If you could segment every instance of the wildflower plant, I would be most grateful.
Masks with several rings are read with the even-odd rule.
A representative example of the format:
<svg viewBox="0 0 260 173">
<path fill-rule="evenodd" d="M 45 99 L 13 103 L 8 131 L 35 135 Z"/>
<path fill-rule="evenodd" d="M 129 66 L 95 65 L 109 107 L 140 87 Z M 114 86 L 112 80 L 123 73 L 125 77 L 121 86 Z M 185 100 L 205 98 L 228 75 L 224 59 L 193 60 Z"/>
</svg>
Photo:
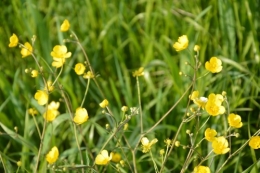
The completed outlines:
<svg viewBox="0 0 260 173">
<path fill-rule="evenodd" d="M 239 142 L 238 135 L 245 124 L 246 119 L 238 114 L 236 108 L 231 108 L 229 93 L 213 86 L 211 76 L 221 75 L 223 71 L 227 71 L 228 67 L 220 56 L 213 55 L 202 62 L 200 52 L 204 47 L 196 43 L 196 39 L 192 36 L 185 34 L 175 38 L 167 39 L 171 43 L 171 52 L 177 56 L 184 54 L 189 59 L 185 63 L 186 70 L 181 72 L 171 71 L 172 76 L 179 76 L 185 83 L 178 94 L 172 93 L 170 97 L 161 94 L 152 83 L 152 78 L 161 72 L 152 73 L 148 62 L 142 63 L 123 74 L 115 61 L 117 71 L 120 82 L 115 82 L 109 77 L 110 71 L 101 72 L 103 69 L 93 65 L 96 59 L 88 57 L 88 49 L 77 35 L 69 20 L 65 18 L 57 30 L 59 37 L 70 37 L 63 40 L 63 43 L 55 44 L 48 54 L 51 61 L 45 59 L 36 48 L 36 44 L 43 44 L 36 36 L 32 36 L 31 42 L 23 37 L 17 37 L 18 33 L 10 35 L 8 46 L 12 52 L 19 48 L 22 60 L 29 60 L 34 62 L 35 68 L 28 67 L 22 70 L 28 73 L 27 77 L 37 81 L 32 85 L 36 88 L 31 93 L 32 97 L 28 101 L 25 113 L 34 124 L 30 126 L 34 138 L 37 138 L 37 143 L 31 143 L 29 139 L 19 136 L 19 129 L 15 126 L 14 130 L 9 130 L 5 124 L 0 124 L 6 134 L 23 144 L 31 147 L 21 153 L 30 152 L 31 165 L 25 165 L 24 159 L 15 161 L 17 172 L 21 169 L 30 172 L 50 171 L 55 172 L 67 171 L 86 172 L 154 172 L 158 173 L 169 172 L 191 172 L 198 173 L 223 172 L 230 160 L 239 155 L 246 147 L 251 148 L 252 152 L 260 148 L 260 130 L 256 131 L 243 142 Z M 124 97 L 136 98 L 132 102 L 116 94 L 117 86 L 124 86 L 122 81 L 127 82 L 134 81 L 130 88 L 123 88 L 125 93 L 132 93 Z M 158 105 L 165 106 L 159 102 L 166 99 L 172 105 L 162 114 L 160 106 L 152 109 L 157 101 Z M 179 125 L 173 127 L 167 124 L 172 119 Z M 149 90 L 153 90 L 155 99 L 146 95 Z M 74 75 L 73 82 L 68 82 L 67 75 Z M 107 31 L 103 30 L 98 39 L 102 40 Z M 181 83 L 165 80 L 166 85 L 171 82 L 175 85 L 181 85 Z M 69 87 L 80 86 L 85 89 L 81 91 Z M 204 80 L 208 87 L 201 87 Z M 153 100 L 148 104 L 145 102 L 148 98 Z M 147 111 L 152 111 L 155 115 L 150 116 Z M 164 139 L 160 134 L 169 135 Z M 0 156 L 3 166 L 7 166 Z M 66 129 L 61 133 L 58 128 Z M 159 50 L 164 50 L 157 45 Z M 196 44 L 192 50 L 192 44 Z"/>
</svg>

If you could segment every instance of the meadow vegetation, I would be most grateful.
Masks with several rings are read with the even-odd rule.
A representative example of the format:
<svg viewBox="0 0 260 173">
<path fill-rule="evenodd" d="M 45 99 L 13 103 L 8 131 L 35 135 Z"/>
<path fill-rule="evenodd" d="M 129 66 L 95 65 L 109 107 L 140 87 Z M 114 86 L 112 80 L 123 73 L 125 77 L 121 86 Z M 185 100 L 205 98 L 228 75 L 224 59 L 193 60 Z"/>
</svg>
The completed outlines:
<svg viewBox="0 0 260 173">
<path fill-rule="evenodd" d="M 259 49 L 260 31 L 260 0 L 254 0 L 208 0 L 173 1 L 165 0 L 113 0 L 109 1 L 93 0 L 62 0 L 56 1 L 34 0 L 8 1 L 0 1 L 1 8 L 0 43 L 1 60 L 0 71 L 0 172 L 127 172 L 164 173 L 168 172 L 207 173 L 213 172 L 258 173 L 260 169 L 260 55 Z"/>
</svg>

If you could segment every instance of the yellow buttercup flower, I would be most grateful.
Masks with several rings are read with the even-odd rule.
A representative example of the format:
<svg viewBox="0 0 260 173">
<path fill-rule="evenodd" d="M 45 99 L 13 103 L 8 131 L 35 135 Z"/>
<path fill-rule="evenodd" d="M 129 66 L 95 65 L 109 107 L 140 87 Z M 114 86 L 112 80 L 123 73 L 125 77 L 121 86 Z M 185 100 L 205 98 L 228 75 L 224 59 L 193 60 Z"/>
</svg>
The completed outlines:
<svg viewBox="0 0 260 173">
<path fill-rule="evenodd" d="M 16 163 L 18 167 L 21 167 L 22 166 L 22 162 L 21 161 L 17 161 Z"/>
<path fill-rule="evenodd" d="M 33 49 L 30 43 L 28 42 L 27 41 L 24 45 L 24 48 L 23 46 L 21 50 L 22 58 L 24 58 L 32 54 L 33 50 Z"/>
<path fill-rule="evenodd" d="M 28 114 L 32 115 L 33 116 L 39 113 L 37 111 L 35 108 L 29 108 L 28 110 Z"/>
<path fill-rule="evenodd" d="M 45 90 L 50 92 L 54 90 L 54 86 L 52 85 L 52 81 L 47 81 L 47 86 L 45 86 L 44 90 Z"/>
<path fill-rule="evenodd" d="M 143 76 L 144 74 L 144 69 L 145 68 L 141 67 L 139 69 L 133 72 L 133 77 Z"/>
<path fill-rule="evenodd" d="M 46 161 L 50 164 L 52 164 L 56 162 L 59 156 L 59 151 L 57 147 L 55 145 L 48 153 L 46 156 Z"/>
<path fill-rule="evenodd" d="M 226 138 L 222 136 L 221 137 L 217 137 L 213 140 L 212 144 L 213 152 L 216 154 L 223 154 L 227 153 L 230 149 L 229 147 L 228 149 L 228 142 Z"/>
<path fill-rule="evenodd" d="M 84 108 L 79 107 L 79 108 L 76 109 L 75 117 L 74 117 L 73 121 L 77 124 L 81 124 L 87 121 L 89 117 L 88 114 L 87 110 Z"/>
<path fill-rule="evenodd" d="M 121 108 L 122 112 L 126 112 L 128 109 L 128 107 L 126 106 L 124 106 Z"/>
<path fill-rule="evenodd" d="M 200 50 L 200 46 L 199 45 L 195 45 L 194 47 L 194 51 L 198 52 Z"/>
<path fill-rule="evenodd" d="M 172 143 L 172 139 L 171 141 L 168 137 L 168 139 L 164 140 L 164 144 L 165 143 L 167 147 L 170 147 Z"/>
<path fill-rule="evenodd" d="M 239 115 L 232 113 L 230 114 L 229 114 L 228 118 L 228 122 L 231 127 L 237 128 L 241 128 L 243 124 L 241 121 L 241 117 Z"/>
<path fill-rule="evenodd" d="M 105 99 L 99 104 L 101 108 L 103 108 L 107 107 L 109 103 L 107 99 Z"/>
<path fill-rule="evenodd" d="M 31 77 L 35 78 L 36 77 L 38 76 L 38 71 L 36 70 L 32 70 L 31 73 Z"/>
<path fill-rule="evenodd" d="M 77 75 L 82 75 L 84 72 L 86 68 L 84 65 L 85 64 L 79 63 L 76 64 L 74 69 Z"/>
<path fill-rule="evenodd" d="M 145 153 L 149 152 L 151 150 L 151 146 L 157 142 L 158 140 L 156 138 L 154 139 L 150 142 L 148 138 L 147 137 L 143 137 L 141 140 L 142 146 L 142 152 Z"/>
<path fill-rule="evenodd" d="M 70 24 L 68 20 L 66 19 L 65 19 L 62 24 L 60 28 L 61 31 L 64 32 L 68 31 L 70 27 Z"/>
<path fill-rule="evenodd" d="M 250 138 L 249 142 L 249 146 L 254 149 L 259 149 L 260 147 L 260 136 L 254 136 Z"/>
<path fill-rule="evenodd" d="M 194 92 L 190 95 L 190 99 L 199 107 L 203 107 L 201 108 L 204 109 L 206 104 L 208 100 L 206 97 L 199 97 L 199 91 L 192 91 Z"/>
<path fill-rule="evenodd" d="M 86 72 L 88 73 L 84 73 L 83 78 L 88 79 L 94 78 L 94 74 L 90 71 Z"/>
<path fill-rule="evenodd" d="M 208 128 L 206 129 L 204 135 L 205 133 L 205 139 L 209 141 L 209 142 L 213 142 L 216 137 L 215 137 L 217 134 L 216 130 Z"/>
<path fill-rule="evenodd" d="M 209 114 L 213 116 L 215 116 L 220 115 L 225 113 L 225 107 L 218 104 L 215 103 L 217 102 L 210 101 L 209 100 L 206 104 L 205 108 L 208 113 Z"/>
<path fill-rule="evenodd" d="M 121 155 L 118 153 L 111 152 L 112 157 L 111 161 L 112 161 L 116 163 L 120 162 L 121 158 Z"/>
<path fill-rule="evenodd" d="M 207 70 L 213 73 L 217 73 L 221 71 L 222 69 L 222 61 L 216 57 L 212 57 L 209 62 L 208 60 L 205 64 L 205 66 L 206 70 Z"/>
<path fill-rule="evenodd" d="M 206 111 L 211 115 L 214 116 L 220 115 L 225 113 L 225 107 L 221 105 L 224 100 L 223 96 L 219 94 L 213 94 L 213 93 L 208 96 L 208 100 L 205 106 Z"/>
<path fill-rule="evenodd" d="M 210 173 L 210 171 L 209 167 L 205 166 L 196 166 L 193 171 L 193 173 Z"/>
<path fill-rule="evenodd" d="M 183 35 L 178 38 L 178 42 L 176 42 L 173 44 L 173 48 L 177 51 L 180 51 L 186 49 L 188 47 L 189 41 L 187 35 Z"/>
<path fill-rule="evenodd" d="M 17 38 L 16 34 L 14 34 L 10 37 L 9 41 L 10 39 L 9 47 L 16 47 L 18 45 L 19 41 L 18 36 Z"/>
<path fill-rule="evenodd" d="M 165 154 L 165 150 L 164 149 L 160 149 L 159 152 L 160 156 L 163 156 Z"/>
<path fill-rule="evenodd" d="M 43 115 L 44 119 L 45 119 L 49 122 L 51 122 L 60 114 L 58 110 L 58 109 L 60 105 L 60 104 L 59 102 L 55 102 L 53 101 L 48 105 L 47 110 Z"/>
<path fill-rule="evenodd" d="M 60 68 L 65 63 L 66 59 L 67 58 L 71 57 L 71 52 L 67 52 L 67 47 L 64 45 L 56 45 L 53 49 L 52 53 L 51 51 L 51 56 L 52 56 L 54 61 L 52 62 L 52 66 L 57 67 L 55 68 Z"/>
<path fill-rule="evenodd" d="M 99 153 L 95 159 L 95 164 L 100 165 L 107 165 L 110 161 L 112 159 L 112 155 L 110 155 L 112 154 L 108 155 L 108 151 L 106 150 L 102 150 L 100 154 Z"/>
<path fill-rule="evenodd" d="M 48 93 L 46 91 L 42 90 L 38 90 L 35 94 L 34 97 L 37 101 L 39 105 L 45 105 L 48 101 Z"/>
</svg>

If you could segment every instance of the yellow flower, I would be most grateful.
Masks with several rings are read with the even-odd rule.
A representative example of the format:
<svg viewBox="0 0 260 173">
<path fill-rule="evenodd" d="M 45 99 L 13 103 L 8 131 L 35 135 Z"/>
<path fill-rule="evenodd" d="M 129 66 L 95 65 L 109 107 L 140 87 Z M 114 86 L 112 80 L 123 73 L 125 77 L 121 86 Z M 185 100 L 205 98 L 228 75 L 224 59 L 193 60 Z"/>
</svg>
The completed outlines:
<svg viewBox="0 0 260 173">
<path fill-rule="evenodd" d="M 58 110 L 58 109 L 60 105 L 60 104 L 59 102 L 55 102 L 53 101 L 48 105 L 47 110 L 43 115 L 44 119 L 45 119 L 49 122 L 52 122 L 56 117 L 57 116 L 60 114 Z"/>
<path fill-rule="evenodd" d="M 71 52 L 67 52 L 67 47 L 64 45 L 56 45 L 53 49 L 52 53 L 51 51 L 51 56 L 52 56 L 54 61 L 52 62 L 52 66 L 56 67 L 57 68 L 61 67 L 65 63 L 66 59 L 67 58 L 71 57 Z"/>
<path fill-rule="evenodd" d="M 70 24 L 68 20 L 66 19 L 65 19 L 62 24 L 60 28 L 61 31 L 64 32 L 68 31 L 70 27 Z"/>
<path fill-rule="evenodd" d="M 209 142 L 213 142 L 216 137 L 215 137 L 217 134 L 216 130 L 208 128 L 206 129 L 204 135 L 205 133 L 205 139 L 209 141 Z"/>
<path fill-rule="evenodd" d="M 121 158 L 121 155 L 118 153 L 111 152 L 112 157 L 111 161 L 112 161 L 116 163 L 120 162 Z"/>
<path fill-rule="evenodd" d="M 210 115 L 215 116 L 225 113 L 225 107 L 221 105 L 224 100 L 223 96 L 219 94 L 213 94 L 213 93 L 208 96 L 208 100 L 205 106 L 206 111 L 210 114 Z"/>
<path fill-rule="evenodd" d="M 109 103 L 107 99 L 105 99 L 99 104 L 101 108 L 103 108 L 107 107 Z"/>
<path fill-rule="evenodd" d="M 164 149 L 160 149 L 159 152 L 159 153 L 162 157 L 165 153 L 165 150 Z"/>
<path fill-rule="evenodd" d="M 207 70 L 213 73 L 217 73 L 221 71 L 222 69 L 222 61 L 216 57 L 212 57 L 209 62 L 208 60 L 205 64 L 205 66 L 206 70 Z"/>
<path fill-rule="evenodd" d="M 193 173 L 210 173 L 210 171 L 209 167 L 205 166 L 196 166 L 194 169 Z"/>
<path fill-rule="evenodd" d="M 9 41 L 10 39 L 9 47 L 16 47 L 18 45 L 19 41 L 18 36 L 17 38 L 16 34 L 14 34 L 10 37 Z"/>
<path fill-rule="evenodd" d="M 48 93 L 46 91 L 42 90 L 38 90 L 35 94 L 34 97 L 38 102 L 39 105 L 45 105 L 48 101 Z"/>
<path fill-rule="evenodd" d="M 17 161 L 17 166 L 20 167 L 22 166 L 22 162 L 21 161 Z"/>
<path fill-rule="evenodd" d="M 59 152 L 57 147 L 55 145 L 51 150 L 51 152 L 50 150 L 46 156 L 46 161 L 50 164 L 52 164 L 56 162 L 59 156 Z"/>
<path fill-rule="evenodd" d="M 255 136 L 251 137 L 249 142 L 249 146 L 254 149 L 259 149 L 260 147 L 260 136 Z"/>
<path fill-rule="evenodd" d="M 84 108 L 83 108 L 80 107 L 76 109 L 75 117 L 74 117 L 73 121 L 77 124 L 81 124 L 87 121 L 89 117 L 88 118 L 88 113 L 86 109 Z"/>
<path fill-rule="evenodd" d="M 180 145 L 180 142 L 179 141 L 175 141 L 174 145 L 177 147 L 181 146 Z"/>
<path fill-rule="evenodd" d="M 129 125 L 130 124 L 126 123 L 123 128 L 124 131 L 128 130 L 128 127 Z"/>
<path fill-rule="evenodd" d="M 212 145 L 213 151 L 215 154 L 223 154 L 227 153 L 230 149 L 229 147 L 228 149 L 228 142 L 226 138 L 222 136 L 220 137 L 216 137 L 214 141 L 213 139 Z"/>
<path fill-rule="evenodd" d="M 24 48 L 23 46 L 21 50 L 22 58 L 24 58 L 32 54 L 33 50 L 33 49 L 30 43 L 28 42 L 27 41 L 24 45 Z"/>
<path fill-rule="evenodd" d="M 31 73 L 31 77 L 35 78 L 36 77 L 38 76 L 38 71 L 36 70 L 32 70 Z"/>
<path fill-rule="evenodd" d="M 84 65 L 85 64 L 79 63 L 76 64 L 74 69 L 77 75 L 82 75 L 84 72 L 86 68 Z"/>
<path fill-rule="evenodd" d="M 206 104 L 208 100 L 206 97 L 199 97 L 199 92 L 197 91 L 192 91 L 194 92 L 190 95 L 190 99 L 199 107 L 203 107 L 201 108 L 204 109 Z"/>
<path fill-rule="evenodd" d="M 200 46 L 196 45 L 194 47 L 194 51 L 198 52 L 200 50 Z"/>
<path fill-rule="evenodd" d="M 172 142 L 169 138 L 165 140 L 164 139 L 164 143 L 166 143 L 166 146 L 169 147 L 171 146 Z"/>
<path fill-rule="evenodd" d="M 45 90 L 50 92 L 54 90 L 54 86 L 52 85 L 52 81 L 47 81 L 47 86 L 45 86 L 44 90 Z"/>
<path fill-rule="evenodd" d="M 126 112 L 128 109 L 128 107 L 126 106 L 124 106 L 121 108 L 122 112 Z"/>
<path fill-rule="evenodd" d="M 173 44 L 173 48 L 177 51 L 180 51 L 186 49 L 188 47 L 189 41 L 187 35 L 183 35 L 178 38 L 178 42 L 176 42 Z"/>
<path fill-rule="evenodd" d="M 123 168 L 125 165 L 125 161 L 124 160 L 120 160 L 120 164 Z"/>
<path fill-rule="evenodd" d="M 110 161 L 112 158 L 112 157 L 111 153 L 109 157 L 108 152 L 107 150 L 102 150 L 100 154 L 99 153 L 95 159 L 95 164 L 100 165 L 107 165 Z"/>
<path fill-rule="evenodd" d="M 141 67 L 139 69 L 133 72 L 133 77 L 143 76 L 144 74 L 144 69 L 145 68 Z"/>
<path fill-rule="evenodd" d="M 37 111 L 35 108 L 29 108 L 28 111 L 29 114 L 33 116 L 39 113 Z"/>
<path fill-rule="evenodd" d="M 151 150 L 151 146 L 157 142 L 158 140 L 156 138 L 154 139 L 150 142 L 148 138 L 144 137 L 141 139 L 142 147 L 142 152 L 145 153 L 149 152 Z"/>
<path fill-rule="evenodd" d="M 88 73 L 84 73 L 83 78 L 88 79 L 94 78 L 94 74 L 90 71 L 86 72 Z"/>
<path fill-rule="evenodd" d="M 241 117 L 239 115 L 232 113 L 230 114 L 229 114 L 228 118 L 228 122 L 231 127 L 237 128 L 241 128 L 243 124 L 241 121 Z"/>
</svg>

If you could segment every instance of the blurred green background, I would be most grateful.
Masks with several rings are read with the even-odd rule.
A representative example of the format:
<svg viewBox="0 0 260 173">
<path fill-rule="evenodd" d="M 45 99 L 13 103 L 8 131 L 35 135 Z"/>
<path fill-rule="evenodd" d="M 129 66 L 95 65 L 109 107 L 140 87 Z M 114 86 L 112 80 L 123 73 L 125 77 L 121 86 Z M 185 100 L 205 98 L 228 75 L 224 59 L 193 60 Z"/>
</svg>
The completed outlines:
<svg viewBox="0 0 260 173">
<path fill-rule="evenodd" d="M 142 104 L 144 117 L 144 129 L 148 129 L 162 117 L 184 92 L 191 81 L 188 77 L 179 76 L 179 70 L 191 76 L 194 74 L 191 67 L 184 62 L 194 63 L 194 55 L 193 48 L 196 43 L 201 47 L 199 59 L 203 65 L 197 75 L 205 75 L 204 63 L 213 56 L 219 57 L 223 62 L 223 71 L 218 74 L 210 74 L 197 81 L 195 89 L 200 91 L 201 95 L 207 96 L 211 93 L 220 93 L 226 91 L 230 107 L 230 111 L 241 115 L 244 125 L 241 129 L 235 130 L 241 134 L 232 145 L 232 151 L 238 148 L 255 132 L 259 129 L 260 105 L 260 55 L 259 51 L 260 29 L 260 0 L 254 0 L 151 0 L 18 0 L 14 1 L 2 0 L 0 4 L 1 10 L 0 35 L 1 39 L 0 46 L 1 57 L 0 70 L 0 137 L 0 149 L 2 159 L 12 173 L 16 170 L 16 161 L 21 160 L 26 169 L 31 170 L 39 144 L 39 138 L 32 119 L 25 111 L 30 107 L 36 107 L 40 112 L 44 109 L 38 106 L 32 97 L 38 89 L 44 88 L 41 78 L 34 79 L 23 71 L 27 68 L 37 68 L 31 56 L 22 60 L 19 48 L 8 48 L 9 38 L 14 32 L 18 37 L 21 43 L 30 42 L 33 35 L 38 36 L 34 46 L 35 53 L 46 70 L 46 77 L 51 76 L 51 72 L 44 63 L 43 58 L 49 65 L 52 61 L 50 53 L 55 45 L 63 44 L 63 39 L 69 38 L 69 33 L 60 33 L 59 28 L 64 19 L 68 19 L 71 25 L 71 29 L 76 33 L 87 53 L 94 70 L 99 75 L 97 79 L 106 97 L 109 101 L 111 110 L 119 122 L 122 117 L 121 108 L 124 104 L 130 107 L 138 106 L 136 82 L 132 75 L 132 71 L 142 66 L 145 67 L 145 75 L 140 80 Z M 88 144 L 89 151 L 97 153 L 106 139 L 107 133 L 104 129 L 106 123 L 110 121 L 102 112 L 98 104 L 104 99 L 92 81 L 88 96 L 83 106 L 89 111 L 90 120 L 82 127 L 82 135 Z M 71 123 L 66 123 L 67 117 L 65 106 L 61 102 L 60 115 L 56 123 L 48 129 L 49 141 L 43 152 L 45 154 L 52 145 L 57 145 L 61 153 L 61 160 L 67 158 L 66 164 L 79 163 L 78 157 L 75 153 L 76 147 L 71 129 Z M 73 55 L 67 62 L 60 81 L 70 98 L 74 110 L 79 106 L 83 97 L 86 85 L 86 81 L 76 75 L 73 69 L 76 63 L 85 61 L 83 55 L 74 43 L 65 43 Z M 157 149 L 164 148 L 163 140 L 173 137 L 180 123 L 185 111 L 188 99 L 188 94 L 177 107 L 170 114 L 150 135 L 159 139 Z M 260 155 L 258 150 L 253 151 L 247 146 L 240 154 L 233 158 L 224 169 L 224 172 L 242 172 L 259 159 Z M 172 153 L 169 161 L 166 165 L 166 170 L 170 172 L 179 172 L 186 157 L 187 151 L 178 149 Z M 187 50 L 178 53 L 172 48 L 172 44 L 177 41 L 178 37 L 185 34 L 189 39 L 189 46 Z M 142 162 L 149 159 L 139 151 L 137 155 L 138 161 L 138 171 L 143 172 L 153 172 L 152 162 Z M 129 123 L 129 131 L 125 133 L 134 146 L 139 132 L 136 127 L 138 119 L 133 118 Z M 207 127 L 214 127 L 220 133 L 224 132 L 222 123 L 227 115 L 209 120 Z M 195 122 L 186 124 L 178 139 L 186 145 L 189 141 L 188 137 L 185 133 L 186 129 L 195 130 Z M 221 156 L 215 160 L 211 169 L 216 169 L 218 163 L 222 163 L 226 156 Z M 61 97 L 57 91 L 50 97 L 57 102 Z M 191 173 L 193 167 L 200 161 L 195 159 L 188 169 Z M 86 165 L 94 163 L 86 152 Z M 17 125 L 19 137 L 11 134 Z M 108 146 L 109 151 L 115 149 L 115 143 Z M 46 171 L 46 165 L 42 164 L 40 168 L 42 172 Z M 42 116 L 37 116 L 37 121 L 42 125 Z M 200 151 L 203 155 L 207 155 L 208 149 Z M 0 170 L 3 170 L 1 161 Z M 206 141 L 203 145 L 207 148 Z"/>
</svg>

